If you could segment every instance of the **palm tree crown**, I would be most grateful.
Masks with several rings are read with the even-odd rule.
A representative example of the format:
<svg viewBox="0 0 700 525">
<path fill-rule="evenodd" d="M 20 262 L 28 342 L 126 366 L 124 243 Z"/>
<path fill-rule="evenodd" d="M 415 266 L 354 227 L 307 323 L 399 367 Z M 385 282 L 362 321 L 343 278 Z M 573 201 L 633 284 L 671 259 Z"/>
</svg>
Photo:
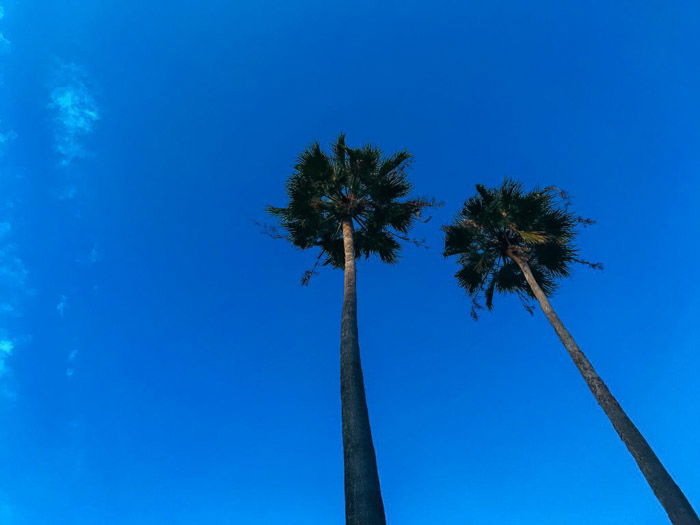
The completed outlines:
<svg viewBox="0 0 700 525">
<path fill-rule="evenodd" d="M 409 152 L 401 151 L 385 158 L 377 147 L 367 145 L 357 149 L 345 145 L 345 137 L 342 133 L 332 147 L 332 154 L 328 155 L 315 142 L 300 155 L 293 174 L 286 185 L 290 204 L 284 208 L 268 207 L 269 212 L 279 217 L 288 234 L 285 238 L 301 249 L 320 247 L 319 260 L 324 264 L 340 268 L 344 267 L 344 255 L 341 223 L 348 219 L 353 221 L 355 257 L 377 254 L 386 263 L 396 262 L 400 248 L 399 240 L 410 240 L 405 236 L 423 208 L 433 204 L 425 199 L 407 199 L 412 187 L 405 172 L 411 158 Z"/>
<path fill-rule="evenodd" d="M 480 184 L 476 186 L 477 194 L 468 200 L 451 225 L 445 227 L 445 257 L 457 255 L 461 269 L 454 275 L 473 300 L 472 316 L 476 318 L 476 310 L 480 308 L 480 298 L 484 298 L 487 308 L 492 309 L 494 292 L 515 293 L 527 304 L 534 295 L 518 265 L 513 259 L 513 255 L 526 259 L 545 294 L 550 295 L 554 292 L 557 279 L 568 276 L 572 262 L 601 267 L 580 259 L 574 242 L 578 224 L 592 223 L 568 211 L 563 193 L 552 187 L 525 192 L 519 183 L 506 179 L 500 187 L 488 188 Z"/>
</svg>

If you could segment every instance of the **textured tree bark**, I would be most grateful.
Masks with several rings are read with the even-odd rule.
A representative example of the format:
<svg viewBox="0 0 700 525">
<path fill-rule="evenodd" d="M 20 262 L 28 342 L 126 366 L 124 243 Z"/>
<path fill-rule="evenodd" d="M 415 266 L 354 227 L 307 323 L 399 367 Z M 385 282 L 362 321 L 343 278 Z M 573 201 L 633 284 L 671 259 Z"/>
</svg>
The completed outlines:
<svg viewBox="0 0 700 525">
<path fill-rule="evenodd" d="M 356 279 L 354 242 L 354 232 L 351 220 L 345 220 L 342 224 L 345 260 L 344 275 L 344 296 L 341 321 L 341 339 L 340 356 L 342 423 L 346 520 L 346 525 L 385 525 L 386 522 L 365 394 L 358 338 L 357 314 Z"/>
<path fill-rule="evenodd" d="M 557 315 L 535 278 L 527 261 L 518 255 L 509 252 L 509 255 L 520 267 L 541 308 L 568 352 L 595 398 L 608 417 L 620 437 L 634 458 L 647 481 L 674 525 L 699 525 L 700 521 L 696 513 L 687 499 L 665 468 L 645 439 L 624 411 Z"/>
</svg>

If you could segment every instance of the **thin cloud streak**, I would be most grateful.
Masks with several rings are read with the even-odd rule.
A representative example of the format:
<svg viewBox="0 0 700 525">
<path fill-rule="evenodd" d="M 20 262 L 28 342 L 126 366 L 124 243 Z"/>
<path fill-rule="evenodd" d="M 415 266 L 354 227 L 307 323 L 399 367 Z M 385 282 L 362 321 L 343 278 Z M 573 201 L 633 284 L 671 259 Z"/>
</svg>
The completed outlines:
<svg viewBox="0 0 700 525">
<path fill-rule="evenodd" d="M 4 300 L 0 305 L 0 395 L 7 398 L 14 398 L 15 394 L 10 381 L 11 371 L 8 362 L 15 352 L 17 341 L 16 337 L 11 336 L 7 325 L 11 323 L 11 318 L 15 318 L 21 315 L 21 303 L 24 297 L 30 293 L 27 285 L 28 277 L 28 272 L 22 260 L 15 253 L 15 247 L 4 240 L 6 233 L 0 236 L 0 251 L 0 292 Z M 8 230 L 6 223 L 0 223 L 0 232 Z"/>
<path fill-rule="evenodd" d="M 69 354 L 67 360 L 66 377 L 71 378 L 75 373 L 75 363 L 79 352 L 78 349 L 73 349 Z"/>
<path fill-rule="evenodd" d="M 2 32 L 0 32 L 0 54 L 5 54 L 11 52 L 11 42 L 6 38 Z M 4 8 L 0 5 L 0 20 L 4 19 Z"/>
<path fill-rule="evenodd" d="M 85 139 L 92 133 L 97 122 L 100 118 L 100 113 L 96 102 L 87 85 L 87 74 L 81 67 L 73 63 L 63 63 L 59 68 L 55 76 L 53 88 L 50 93 L 50 102 L 48 106 L 54 113 L 54 148 L 60 157 L 60 165 L 67 166 L 76 160 L 85 157 L 88 153 L 84 144 Z"/>
<path fill-rule="evenodd" d="M 63 318 L 65 313 L 65 311 L 68 306 L 68 297 L 65 295 L 61 295 L 59 299 L 59 301 L 56 307 L 56 309 L 61 317 Z"/>
<path fill-rule="evenodd" d="M 0 131 L 0 157 L 4 154 L 7 146 L 10 142 L 14 141 L 17 137 L 17 133 L 10 129 L 5 131 Z"/>
</svg>

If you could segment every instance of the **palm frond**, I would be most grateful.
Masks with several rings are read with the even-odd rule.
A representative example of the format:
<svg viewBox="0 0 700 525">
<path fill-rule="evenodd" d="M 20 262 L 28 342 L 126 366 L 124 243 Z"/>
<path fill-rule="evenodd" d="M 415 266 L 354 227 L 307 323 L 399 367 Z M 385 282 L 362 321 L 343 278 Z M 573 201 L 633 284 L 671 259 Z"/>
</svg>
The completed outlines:
<svg viewBox="0 0 700 525">
<path fill-rule="evenodd" d="M 526 231 L 514 229 L 514 230 L 521 238 L 524 243 L 528 245 L 539 245 L 547 243 L 548 239 L 547 235 L 542 232 L 532 231 Z"/>
</svg>

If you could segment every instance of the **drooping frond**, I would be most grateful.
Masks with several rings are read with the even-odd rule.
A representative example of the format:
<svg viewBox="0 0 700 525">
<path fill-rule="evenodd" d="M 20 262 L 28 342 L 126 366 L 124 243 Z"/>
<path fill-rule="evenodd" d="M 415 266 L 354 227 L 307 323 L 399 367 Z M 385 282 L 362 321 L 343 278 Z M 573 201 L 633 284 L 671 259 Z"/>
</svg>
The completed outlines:
<svg viewBox="0 0 700 525">
<path fill-rule="evenodd" d="M 571 263 L 581 263 L 596 267 L 600 266 L 581 260 L 574 242 L 578 226 L 593 223 L 570 212 L 568 196 L 555 187 L 525 191 L 520 183 L 507 178 L 500 187 L 492 188 L 477 184 L 475 196 L 467 200 L 452 224 L 444 227 L 445 239 L 444 256 L 456 256 L 461 269 L 455 275 L 459 284 L 472 299 L 472 304 L 478 307 L 482 298 L 487 308 L 492 309 L 495 293 L 513 293 L 525 301 L 534 297 L 519 267 L 509 255 L 515 253 L 526 259 L 540 286 L 548 296 L 554 293 L 558 279 L 569 275 Z M 472 316 L 477 314 L 473 305 Z"/>
<path fill-rule="evenodd" d="M 406 173 L 411 157 L 407 151 L 401 151 L 385 157 L 377 147 L 370 144 L 356 149 L 348 146 L 342 133 L 332 147 L 329 155 L 316 142 L 302 152 L 287 183 L 288 203 L 286 207 L 267 207 L 268 212 L 277 217 L 290 242 L 301 249 L 317 248 L 321 250 L 321 264 L 342 268 L 344 263 L 341 221 L 351 219 L 355 232 L 355 257 L 369 257 L 376 254 L 383 262 L 392 263 L 397 261 L 402 241 L 407 240 L 407 234 L 424 209 L 435 204 L 425 199 L 409 198 L 412 187 Z"/>
</svg>

